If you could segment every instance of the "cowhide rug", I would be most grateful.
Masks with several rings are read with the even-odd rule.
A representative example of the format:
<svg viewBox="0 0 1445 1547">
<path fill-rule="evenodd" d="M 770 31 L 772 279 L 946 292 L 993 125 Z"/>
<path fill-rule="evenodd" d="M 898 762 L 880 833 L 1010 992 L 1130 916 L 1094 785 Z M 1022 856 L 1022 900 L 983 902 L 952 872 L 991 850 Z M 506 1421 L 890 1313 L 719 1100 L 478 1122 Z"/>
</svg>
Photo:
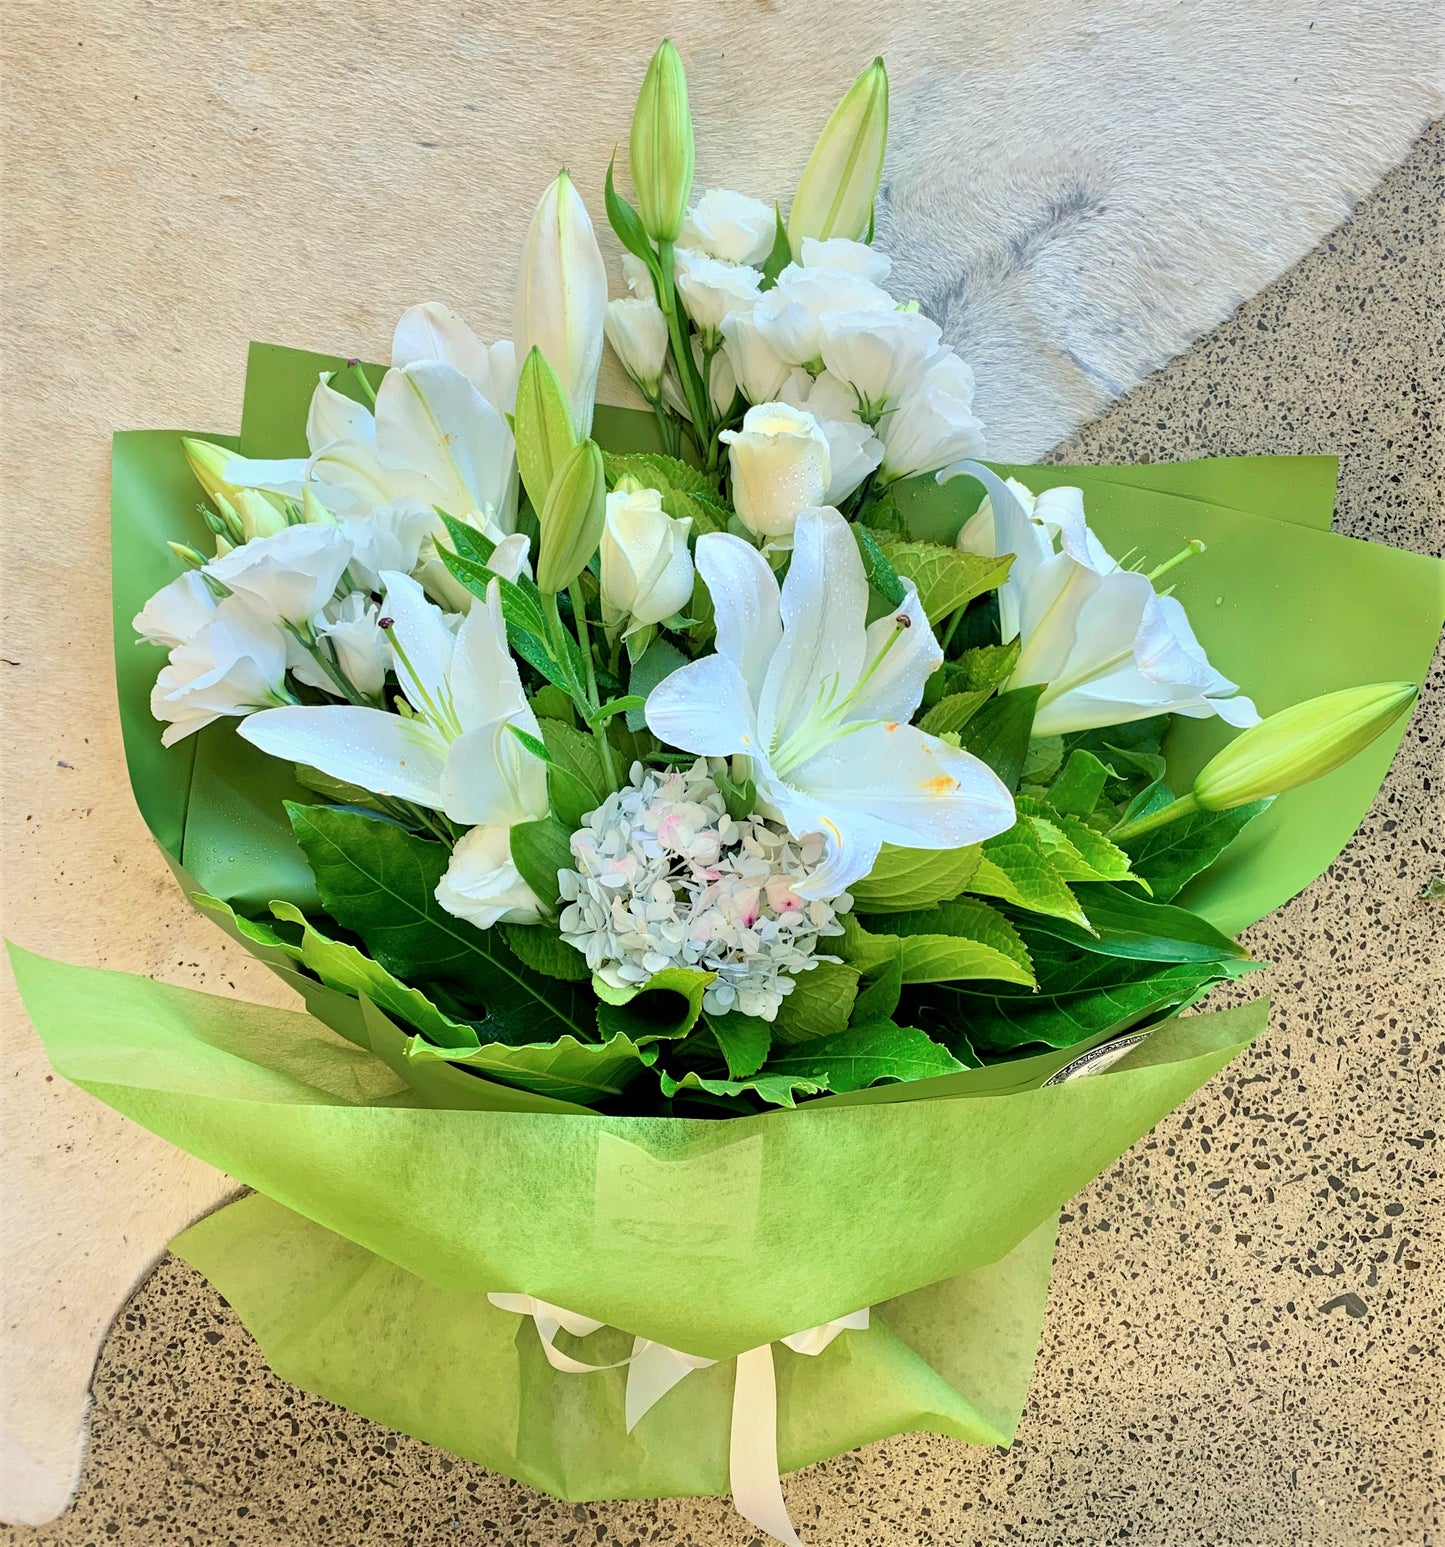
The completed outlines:
<svg viewBox="0 0 1445 1547">
<path fill-rule="evenodd" d="M 122 423 L 234 428 L 245 340 L 255 336 L 379 357 L 404 305 L 442 298 L 491 335 L 505 328 L 520 237 L 537 191 L 566 160 L 601 220 L 600 177 L 614 144 L 625 144 L 632 96 L 657 35 L 670 32 L 688 61 L 699 134 L 698 183 L 785 196 L 833 102 L 864 62 L 883 52 L 892 78 L 893 130 L 878 235 L 895 257 L 895 291 L 915 293 L 978 373 L 978 402 L 995 455 L 1033 460 L 1253 295 L 1344 219 L 1440 109 L 1440 43 L 1432 0 L 1096 0 L 1086 7 L 1053 0 L 819 0 L 806 4 L 698 0 L 649 7 L 465 6 L 446 0 L 288 8 L 254 3 L 154 7 L 139 0 L 100 0 L 79 9 L 27 0 L 7 13 L 7 482 L 35 540 L 16 531 L 11 613 L 28 621 L 4 668 L 20 698 L 5 717 L 11 750 L 10 933 L 32 949 L 277 997 L 214 929 L 189 917 L 132 815 L 108 698 L 104 436 Z M 80 1475 L 91 1364 L 111 1318 L 175 1231 L 228 1194 L 230 1183 L 53 1081 L 11 992 L 6 1047 L 6 1288 L 0 1516 L 38 1524 L 62 1511 Z M 64 740 L 33 704 L 65 704 Z M 67 539 L 65 565 L 38 538 L 48 530 Z M 147 884 L 112 881 L 123 858 Z"/>
</svg>

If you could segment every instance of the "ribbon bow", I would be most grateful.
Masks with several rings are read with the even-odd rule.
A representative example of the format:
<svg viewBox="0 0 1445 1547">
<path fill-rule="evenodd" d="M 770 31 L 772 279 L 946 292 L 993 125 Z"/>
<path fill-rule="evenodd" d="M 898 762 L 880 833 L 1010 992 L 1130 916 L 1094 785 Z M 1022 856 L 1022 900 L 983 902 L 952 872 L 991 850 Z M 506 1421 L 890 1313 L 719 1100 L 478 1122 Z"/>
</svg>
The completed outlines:
<svg viewBox="0 0 1445 1547">
<path fill-rule="evenodd" d="M 738 1354 L 731 1416 L 729 1474 L 734 1507 L 747 1521 L 792 1547 L 802 1547 L 783 1501 L 778 1464 L 776 1385 L 771 1343 Z M 605 1324 L 524 1294 L 488 1293 L 489 1302 L 500 1309 L 533 1319 L 548 1363 L 560 1372 L 582 1374 L 627 1367 L 626 1428 L 629 1433 L 653 1406 L 693 1370 L 709 1367 L 717 1361 L 692 1355 L 646 1338 L 635 1337 L 631 1356 L 608 1364 L 591 1364 L 573 1358 L 555 1346 L 559 1330 L 584 1338 Z M 866 1330 L 870 1322 L 868 1307 L 846 1316 L 783 1338 L 781 1342 L 795 1353 L 817 1356 L 844 1330 Z"/>
</svg>

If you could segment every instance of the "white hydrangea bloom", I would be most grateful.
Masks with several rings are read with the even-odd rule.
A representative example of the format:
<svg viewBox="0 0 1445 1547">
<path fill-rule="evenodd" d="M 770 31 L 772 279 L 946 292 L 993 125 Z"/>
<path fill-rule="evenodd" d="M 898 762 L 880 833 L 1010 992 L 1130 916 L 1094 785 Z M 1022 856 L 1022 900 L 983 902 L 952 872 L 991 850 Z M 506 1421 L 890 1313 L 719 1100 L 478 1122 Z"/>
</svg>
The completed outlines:
<svg viewBox="0 0 1445 1547">
<path fill-rule="evenodd" d="M 795 840 L 784 828 L 755 814 L 740 822 L 732 819 L 703 759 L 688 767 L 658 772 L 634 763 L 629 784 L 589 815 L 570 841 L 578 869 L 559 872 L 562 938 L 584 953 L 593 972 L 616 988 L 636 987 L 667 967 L 686 967 L 718 973 L 704 997 L 704 1010 L 717 1015 L 732 1010 L 772 1021 L 798 974 L 834 957 L 816 955 L 819 940 L 844 933 L 836 916 L 852 907 L 847 893 L 826 900 L 800 897 L 796 885 L 824 862 L 824 842 L 818 834 Z"/>
</svg>

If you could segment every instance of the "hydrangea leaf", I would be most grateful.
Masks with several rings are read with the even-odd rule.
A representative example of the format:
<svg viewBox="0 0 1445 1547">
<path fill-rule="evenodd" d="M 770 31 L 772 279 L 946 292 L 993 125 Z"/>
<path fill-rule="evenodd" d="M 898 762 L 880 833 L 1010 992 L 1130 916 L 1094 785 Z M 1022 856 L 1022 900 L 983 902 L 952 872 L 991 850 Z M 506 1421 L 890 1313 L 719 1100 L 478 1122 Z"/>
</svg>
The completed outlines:
<svg viewBox="0 0 1445 1547">
<path fill-rule="evenodd" d="M 774 1053 L 763 1076 L 781 1074 L 812 1082 L 839 1094 L 859 1090 L 883 1081 L 912 1081 L 954 1072 L 967 1067 L 922 1031 L 885 1020 L 852 1027 L 828 1037 Z"/>
<path fill-rule="evenodd" d="M 819 961 L 812 969 L 798 974 L 792 991 L 782 999 L 773 1028 L 775 1042 L 790 1044 L 829 1036 L 847 1027 L 859 986 L 860 972 L 856 967 L 843 963 Z"/>
<path fill-rule="evenodd" d="M 1032 685 L 996 695 L 963 724 L 960 736 L 960 747 L 985 762 L 1011 791 L 1018 790 L 1031 738 L 1031 731 L 1038 700 L 1043 691 L 1043 685 Z"/>
<path fill-rule="evenodd" d="M 955 548 L 927 542 L 902 542 L 883 545 L 882 553 L 899 576 L 913 581 L 930 624 L 934 626 L 978 596 L 995 589 L 1006 579 L 1012 563 L 1012 555 L 993 557 L 969 553 Z"/>
<path fill-rule="evenodd" d="M 572 868 L 573 860 L 570 844 L 570 830 L 552 815 L 536 821 L 516 824 L 510 831 L 510 851 L 513 864 L 535 895 L 547 905 L 554 908 L 559 904 L 558 875 L 562 869 Z"/>
<path fill-rule="evenodd" d="M 921 730 L 932 735 L 942 736 L 960 732 L 971 718 L 987 703 L 992 695 L 992 689 L 985 688 L 947 695 L 925 713 L 918 723 Z"/>
<path fill-rule="evenodd" d="M 549 977 L 575 982 L 590 980 L 591 974 L 584 955 L 561 939 L 555 925 L 547 923 L 532 925 L 505 923 L 498 925 L 512 951 L 524 965 Z"/>
<path fill-rule="evenodd" d="M 598 1029 L 606 1037 L 625 1034 L 640 1045 L 685 1037 L 701 1016 L 704 992 L 716 979 L 716 973 L 683 967 L 666 968 L 632 990 L 615 992 L 597 1006 Z"/>
<path fill-rule="evenodd" d="M 1115 775 L 1114 770 L 1093 752 L 1085 749 L 1075 749 L 1069 753 L 1063 767 L 1051 785 L 1046 798 L 1048 805 L 1061 814 L 1087 817 L 1093 812 L 1103 793 L 1106 783 Z"/>
<path fill-rule="evenodd" d="M 951 850 L 917 850 L 885 844 L 870 874 L 850 887 L 856 908 L 869 913 L 889 913 L 926 907 L 955 897 L 967 887 L 977 867 L 982 852 L 977 845 Z"/>
<path fill-rule="evenodd" d="M 621 1093 L 635 1076 L 654 1061 L 656 1049 L 639 1047 L 622 1032 L 601 1043 L 580 1041 L 569 1033 L 548 1044 L 489 1043 L 475 1048 L 450 1048 L 435 1046 L 417 1037 L 408 1047 L 408 1056 L 421 1061 L 439 1060 L 476 1069 L 490 1078 L 562 1100 L 593 1104 Z"/>
<path fill-rule="evenodd" d="M 1069 919 L 1087 928 L 1087 921 L 1075 896 L 1049 860 L 1037 832 L 1027 819 L 1021 819 L 1009 831 L 985 841 L 977 868 L 967 888 L 971 893 L 998 898 L 1031 912 Z"/>
<path fill-rule="evenodd" d="M 909 984 L 983 978 L 1031 986 L 1035 983 L 1028 951 L 1016 928 L 991 906 L 974 900 L 961 898 L 930 909 L 888 916 L 887 929 L 901 941 L 902 980 Z"/>
<path fill-rule="evenodd" d="M 792 1108 L 796 1106 L 798 1097 L 824 1093 L 828 1088 L 825 1083 L 783 1073 L 759 1073 L 743 1079 L 725 1079 L 705 1077 L 691 1070 L 680 1079 L 673 1078 L 664 1071 L 659 1071 L 659 1080 L 663 1095 L 671 1098 L 689 1091 L 698 1091 L 719 1097 L 739 1097 L 752 1094 L 768 1105 Z"/>
<path fill-rule="evenodd" d="M 734 1011 L 720 1016 L 704 1015 L 704 1022 L 714 1039 L 727 1065 L 729 1078 L 733 1080 L 744 1080 L 755 1074 L 766 1061 L 772 1042 L 772 1026 L 764 1020 Z"/>
<path fill-rule="evenodd" d="M 1123 848 L 1131 860 L 1134 874 L 1147 879 L 1157 901 L 1171 901 L 1189 880 L 1209 867 L 1253 819 L 1269 807 L 1268 799 L 1220 812 L 1197 811 L 1125 842 Z"/>
<path fill-rule="evenodd" d="M 1021 818 L 1027 821 L 1038 837 L 1046 857 L 1054 869 L 1066 882 L 1120 881 L 1131 877 L 1130 859 L 1123 850 L 1075 816 L 1063 814 L 1040 802 L 1021 796 L 1015 802 Z"/>
<path fill-rule="evenodd" d="M 1031 932 L 1046 934 L 1086 952 L 1160 962 L 1217 962 L 1249 959 L 1249 951 L 1190 910 L 1146 900 L 1129 891 L 1106 883 L 1080 886 L 1077 895 L 1091 926 L 1087 931 L 1063 920 L 1034 919 L 1027 925 Z"/>
</svg>

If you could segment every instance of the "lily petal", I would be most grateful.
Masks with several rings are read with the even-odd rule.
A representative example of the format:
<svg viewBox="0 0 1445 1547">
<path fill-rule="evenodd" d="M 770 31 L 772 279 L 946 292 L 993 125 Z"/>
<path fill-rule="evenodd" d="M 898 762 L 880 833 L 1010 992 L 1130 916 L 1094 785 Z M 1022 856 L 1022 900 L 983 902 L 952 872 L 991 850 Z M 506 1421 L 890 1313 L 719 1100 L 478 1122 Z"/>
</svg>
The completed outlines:
<svg viewBox="0 0 1445 1547">
<path fill-rule="evenodd" d="M 240 723 L 239 734 L 268 754 L 317 769 L 332 777 L 374 792 L 433 808 L 441 808 L 440 784 L 443 768 L 443 746 L 424 723 L 366 707 L 339 706 L 289 706 L 255 713 Z"/>
<path fill-rule="evenodd" d="M 458 631 L 450 678 L 454 705 L 461 724 L 467 727 L 516 717 L 522 729 L 537 735 L 536 721 L 522 687 L 517 665 L 509 650 L 497 583 L 491 582 L 485 604 L 474 604 Z"/>
<path fill-rule="evenodd" d="M 910 720 L 921 702 L 926 681 L 943 661 L 943 653 L 934 636 L 912 581 L 905 583 L 905 595 L 901 605 L 869 625 L 866 634 L 865 681 L 849 709 L 851 719 Z"/>
<path fill-rule="evenodd" d="M 451 744 L 440 779 L 441 807 L 454 821 L 470 824 L 515 824 L 544 817 L 548 810 L 545 765 L 524 747 L 511 731 L 508 718 L 499 718 L 471 728 Z M 536 720 L 529 715 L 531 726 L 522 726 L 535 734 Z"/>
<path fill-rule="evenodd" d="M 283 459 L 261 459 L 233 456 L 224 464 L 223 475 L 227 483 L 240 488 L 257 489 L 284 494 L 300 500 L 303 485 L 308 477 L 309 462 L 307 458 Z"/>
<path fill-rule="evenodd" d="M 442 611 L 430 601 L 419 583 L 398 571 L 382 571 L 380 578 L 384 587 L 383 620 L 390 619 L 399 680 L 408 700 L 419 713 L 444 714 L 451 697 L 448 681 L 456 641 L 445 623 Z"/>
<path fill-rule="evenodd" d="M 782 637 L 779 585 L 771 567 L 755 547 L 733 534 L 715 533 L 699 537 L 696 547 L 696 565 L 713 599 L 718 652 L 737 665 L 755 702 L 760 693 L 767 669 Z"/>
<path fill-rule="evenodd" d="M 753 755 L 759 751 L 758 732 L 747 684 L 735 663 L 716 653 L 675 670 L 652 690 L 644 710 L 648 726 L 665 744 L 703 756 L 729 756 L 736 753 Z"/>
<path fill-rule="evenodd" d="M 371 411 L 330 386 L 330 373 L 322 373 L 312 397 L 307 417 L 307 440 L 312 454 L 340 440 L 356 440 L 366 444 L 374 441 L 374 423 Z"/>
</svg>

